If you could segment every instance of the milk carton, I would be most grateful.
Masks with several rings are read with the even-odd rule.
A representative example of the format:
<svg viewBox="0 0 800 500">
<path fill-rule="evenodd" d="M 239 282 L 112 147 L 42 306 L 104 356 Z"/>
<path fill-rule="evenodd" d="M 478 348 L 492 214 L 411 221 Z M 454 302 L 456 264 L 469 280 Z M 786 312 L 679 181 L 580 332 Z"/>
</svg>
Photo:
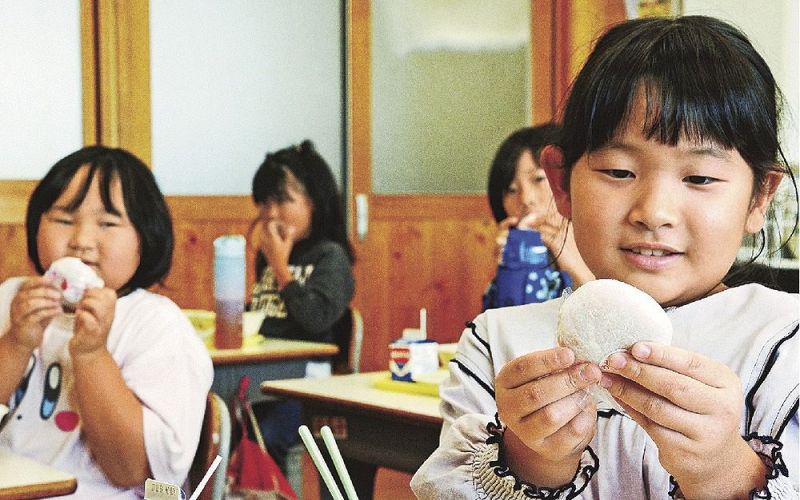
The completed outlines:
<svg viewBox="0 0 800 500">
<path fill-rule="evenodd" d="M 420 328 L 407 328 L 403 330 L 402 338 L 394 341 L 389 345 L 390 361 L 390 369 L 392 380 L 400 381 L 413 382 L 417 376 L 436 372 L 439 368 L 438 343 L 426 338 L 426 309 L 420 309 Z"/>
</svg>

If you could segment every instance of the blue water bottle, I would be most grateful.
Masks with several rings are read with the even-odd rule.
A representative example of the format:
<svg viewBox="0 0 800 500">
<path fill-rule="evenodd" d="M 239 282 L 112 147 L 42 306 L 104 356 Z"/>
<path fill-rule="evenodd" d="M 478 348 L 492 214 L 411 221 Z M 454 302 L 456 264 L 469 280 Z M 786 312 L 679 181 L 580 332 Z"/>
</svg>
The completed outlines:
<svg viewBox="0 0 800 500">
<path fill-rule="evenodd" d="M 214 344 L 217 349 L 233 349 L 242 347 L 242 323 L 245 301 L 246 272 L 245 253 L 245 238 L 241 235 L 224 235 L 214 240 L 214 292 L 216 316 L 216 327 Z"/>
</svg>

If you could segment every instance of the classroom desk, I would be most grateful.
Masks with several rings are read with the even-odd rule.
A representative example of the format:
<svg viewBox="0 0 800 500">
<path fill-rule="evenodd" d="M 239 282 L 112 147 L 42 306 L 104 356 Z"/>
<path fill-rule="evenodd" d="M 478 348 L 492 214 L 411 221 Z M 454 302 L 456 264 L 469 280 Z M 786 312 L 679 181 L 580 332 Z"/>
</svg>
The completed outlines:
<svg viewBox="0 0 800 500">
<path fill-rule="evenodd" d="M 0 448 L 0 499 L 31 499 L 67 495 L 75 492 L 77 485 L 76 478 L 64 472 L 12 453 L 6 449 Z"/>
<path fill-rule="evenodd" d="M 267 381 L 261 384 L 261 390 L 266 394 L 297 399 L 303 403 L 305 421 L 316 437 L 320 427 L 327 424 L 331 427 L 341 452 L 350 469 L 349 460 L 355 460 L 362 463 L 413 473 L 434 450 L 438 444 L 442 420 L 439 411 L 439 397 L 382 390 L 371 386 L 376 377 L 386 377 L 389 372 L 369 372 L 356 374 L 335 376 L 324 379 L 306 379 Z M 374 466 L 371 472 L 372 477 L 360 478 L 374 485 Z M 371 491 L 365 495 L 359 490 L 359 498 L 371 499 Z M 355 483 L 359 482 L 354 471 L 350 471 Z"/>
<path fill-rule="evenodd" d="M 240 378 L 244 375 L 249 375 L 251 382 L 249 396 L 252 402 L 267 399 L 259 390 L 258 383 L 265 380 L 305 377 L 305 365 L 308 360 L 319 357 L 330 357 L 338 353 L 338 346 L 334 344 L 301 341 L 273 338 L 268 338 L 257 344 L 246 346 L 239 349 L 208 349 L 214 368 L 214 380 L 211 388 L 229 404 L 238 388 Z"/>
</svg>

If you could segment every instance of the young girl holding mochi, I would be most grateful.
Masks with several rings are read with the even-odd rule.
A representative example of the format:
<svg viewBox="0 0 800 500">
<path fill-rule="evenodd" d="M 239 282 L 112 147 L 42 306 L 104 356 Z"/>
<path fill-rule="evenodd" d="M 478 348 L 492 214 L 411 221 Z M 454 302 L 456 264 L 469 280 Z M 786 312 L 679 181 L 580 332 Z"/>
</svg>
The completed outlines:
<svg viewBox="0 0 800 500">
<path fill-rule="evenodd" d="M 722 21 L 700 15 L 672 19 L 650 18 L 621 22 L 600 38 L 574 84 L 565 109 L 561 144 L 546 148 L 541 155 L 560 213 L 572 221 L 579 252 L 596 278 L 620 280 L 647 293 L 665 310 L 674 330 L 671 344 L 638 342 L 599 365 L 577 358 L 570 348 L 557 345 L 555 333 L 559 308 L 565 299 L 486 311 L 466 327 L 440 393 L 444 422 L 439 446 L 413 477 L 412 487 L 419 498 L 643 499 L 648 498 L 798 498 L 798 296 L 751 284 L 728 288 L 724 283 L 744 236 L 762 233 L 775 190 L 789 171 L 778 142 L 780 95 L 770 70 L 743 33 Z M 588 396 L 595 384 L 607 389 L 622 411 Z"/>
<path fill-rule="evenodd" d="M 0 424 L 0 447 L 68 472 L 77 478 L 76 498 L 141 498 L 147 477 L 179 485 L 185 480 L 197 447 L 213 371 L 209 355 L 181 310 L 170 299 L 145 290 L 164 278 L 170 268 L 174 243 L 171 220 L 167 205 L 149 168 L 126 150 L 90 145 L 58 161 L 35 188 L 28 204 L 26 227 L 29 258 L 40 276 L 8 279 L 0 285 L 0 401 L 12 410 Z M 87 289 L 75 306 L 64 303 L 67 294 L 46 271 L 66 256 L 102 280 L 101 286 Z M 74 313 L 71 323 L 63 313 Z"/>
</svg>

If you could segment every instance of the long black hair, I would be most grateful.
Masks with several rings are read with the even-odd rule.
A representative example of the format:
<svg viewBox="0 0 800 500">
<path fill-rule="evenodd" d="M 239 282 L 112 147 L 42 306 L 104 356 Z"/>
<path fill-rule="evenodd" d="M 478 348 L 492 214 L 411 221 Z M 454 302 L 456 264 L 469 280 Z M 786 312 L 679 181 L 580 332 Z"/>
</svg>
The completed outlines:
<svg viewBox="0 0 800 500">
<path fill-rule="evenodd" d="M 256 172 L 252 182 L 252 196 L 254 203 L 261 204 L 270 201 L 281 202 L 288 198 L 287 188 L 288 172 L 298 181 L 313 204 L 310 235 L 307 239 L 308 245 L 324 240 L 329 240 L 340 244 L 346 251 L 351 262 L 354 262 L 354 253 L 347 236 L 342 199 L 329 166 L 319 154 L 310 139 L 303 142 L 268 154 Z M 261 269 L 265 264 L 264 257 L 258 254 L 257 269 Z"/>
</svg>

